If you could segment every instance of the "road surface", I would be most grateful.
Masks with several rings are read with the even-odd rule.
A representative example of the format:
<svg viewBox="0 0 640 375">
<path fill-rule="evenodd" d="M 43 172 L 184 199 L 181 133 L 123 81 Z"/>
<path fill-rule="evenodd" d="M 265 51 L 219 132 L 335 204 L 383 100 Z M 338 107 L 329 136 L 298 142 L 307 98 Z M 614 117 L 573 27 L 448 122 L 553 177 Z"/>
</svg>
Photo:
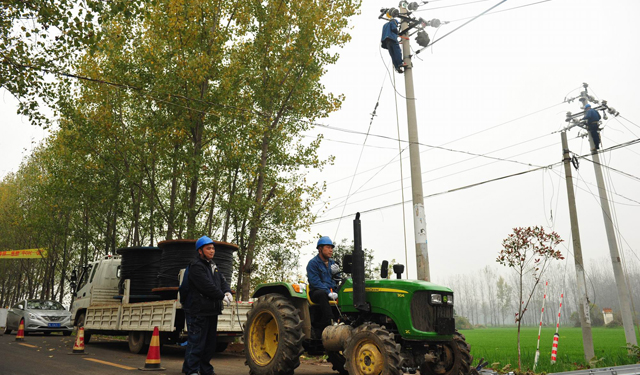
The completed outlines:
<svg viewBox="0 0 640 375">
<path fill-rule="evenodd" d="M 85 346 L 85 355 L 70 355 L 74 344 L 75 336 L 65 337 L 59 334 L 54 334 L 47 336 L 37 333 L 27 335 L 24 342 L 15 342 L 15 332 L 7 335 L 0 336 L 0 375 L 36 375 L 45 374 L 78 375 L 94 374 L 98 375 L 107 374 L 123 374 L 130 373 L 145 365 L 146 354 L 133 354 L 129 352 L 127 342 L 102 336 L 92 336 L 90 344 Z M 226 352 L 216 354 L 212 361 L 217 375 L 248 375 L 249 371 L 245 364 L 244 354 L 232 351 L 232 347 Z M 161 364 L 167 371 L 154 371 L 153 374 L 181 374 L 182 363 L 184 356 L 184 348 L 173 346 L 163 346 L 161 350 Z M 300 367 L 295 371 L 296 375 L 336 375 L 328 363 L 321 363 L 317 360 L 303 359 Z"/>
</svg>

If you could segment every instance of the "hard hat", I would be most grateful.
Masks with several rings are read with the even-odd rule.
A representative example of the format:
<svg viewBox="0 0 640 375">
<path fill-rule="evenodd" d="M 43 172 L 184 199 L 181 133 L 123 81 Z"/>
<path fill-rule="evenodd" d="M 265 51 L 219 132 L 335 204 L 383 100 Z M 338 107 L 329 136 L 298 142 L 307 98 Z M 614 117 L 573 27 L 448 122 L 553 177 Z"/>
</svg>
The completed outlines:
<svg viewBox="0 0 640 375">
<path fill-rule="evenodd" d="M 318 240 L 316 248 L 318 248 L 323 245 L 330 245 L 332 248 L 335 247 L 335 246 L 329 236 L 323 236 Z"/>
<path fill-rule="evenodd" d="M 206 236 L 203 236 L 197 240 L 196 243 L 196 250 L 198 250 L 204 246 L 210 244 L 214 244 L 214 241 L 210 239 L 210 238 Z"/>
<path fill-rule="evenodd" d="M 591 108 L 591 104 L 586 104 L 584 108 L 586 109 Z"/>
</svg>

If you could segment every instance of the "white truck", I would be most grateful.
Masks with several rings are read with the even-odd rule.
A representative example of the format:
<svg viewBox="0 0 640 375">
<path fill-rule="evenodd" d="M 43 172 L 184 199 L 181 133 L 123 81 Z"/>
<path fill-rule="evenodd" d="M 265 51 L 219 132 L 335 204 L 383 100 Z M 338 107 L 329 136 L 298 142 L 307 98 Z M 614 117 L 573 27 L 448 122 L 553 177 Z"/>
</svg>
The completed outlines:
<svg viewBox="0 0 640 375">
<path fill-rule="evenodd" d="M 85 343 L 89 343 L 92 334 L 120 336 L 128 335 L 129 350 L 133 353 L 140 353 L 149 346 L 154 327 L 158 327 L 160 334 L 160 342 L 164 344 L 177 344 L 186 341 L 187 331 L 184 312 L 178 298 L 158 301 L 129 303 L 130 280 L 124 280 L 124 295 L 119 295 L 119 287 L 121 263 L 121 256 L 109 256 L 90 263 L 81 269 L 77 287 L 71 309 L 74 326 L 84 328 Z M 218 320 L 218 335 L 216 351 L 220 352 L 225 350 L 229 343 L 242 336 L 243 325 L 246 321 L 246 313 L 251 307 L 251 302 L 233 302 L 225 307 Z M 77 278 L 75 269 L 72 276 L 72 283 Z M 183 269 L 180 274 L 180 280 L 182 280 Z"/>
</svg>

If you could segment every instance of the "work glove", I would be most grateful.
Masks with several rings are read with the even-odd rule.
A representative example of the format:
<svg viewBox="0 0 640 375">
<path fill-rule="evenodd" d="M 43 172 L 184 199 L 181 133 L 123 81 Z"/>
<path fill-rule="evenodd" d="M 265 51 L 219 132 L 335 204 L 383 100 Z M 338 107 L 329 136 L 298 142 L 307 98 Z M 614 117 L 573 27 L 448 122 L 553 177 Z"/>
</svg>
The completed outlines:
<svg viewBox="0 0 640 375">
<path fill-rule="evenodd" d="M 334 301 L 337 300 L 338 296 L 338 294 L 334 292 L 330 292 L 328 295 L 329 298 Z"/>
<path fill-rule="evenodd" d="M 340 268 L 337 263 L 333 263 L 331 266 L 331 271 L 332 275 L 333 275 L 337 274 L 340 270 Z"/>
<path fill-rule="evenodd" d="M 227 292 L 226 292 L 224 297 L 223 300 L 227 305 L 228 306 L 230 305 L 233 300 L 233 297 L 231 293 Z"/>
</svg>

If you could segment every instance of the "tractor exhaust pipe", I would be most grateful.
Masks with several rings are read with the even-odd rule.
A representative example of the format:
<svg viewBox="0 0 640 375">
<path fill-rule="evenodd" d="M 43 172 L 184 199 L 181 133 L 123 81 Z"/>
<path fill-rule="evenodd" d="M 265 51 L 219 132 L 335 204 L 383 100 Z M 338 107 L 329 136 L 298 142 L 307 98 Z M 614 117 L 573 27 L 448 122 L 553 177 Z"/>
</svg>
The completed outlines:
<svg viewBox="0 0 640 375">
<path fill-rule="evenodd" d="M 360 213 L 358 212 L 354 221 L 353 220 L 354 230 L 353 270 L 352 272 L 353 286 L 353 304 L 356 309 L 363 312 L 370 312 L 370 306 L 366 301 L 364 266 L 364 253 L 362 249 L 362 239 L 361 230 Z"/>
</svg>

